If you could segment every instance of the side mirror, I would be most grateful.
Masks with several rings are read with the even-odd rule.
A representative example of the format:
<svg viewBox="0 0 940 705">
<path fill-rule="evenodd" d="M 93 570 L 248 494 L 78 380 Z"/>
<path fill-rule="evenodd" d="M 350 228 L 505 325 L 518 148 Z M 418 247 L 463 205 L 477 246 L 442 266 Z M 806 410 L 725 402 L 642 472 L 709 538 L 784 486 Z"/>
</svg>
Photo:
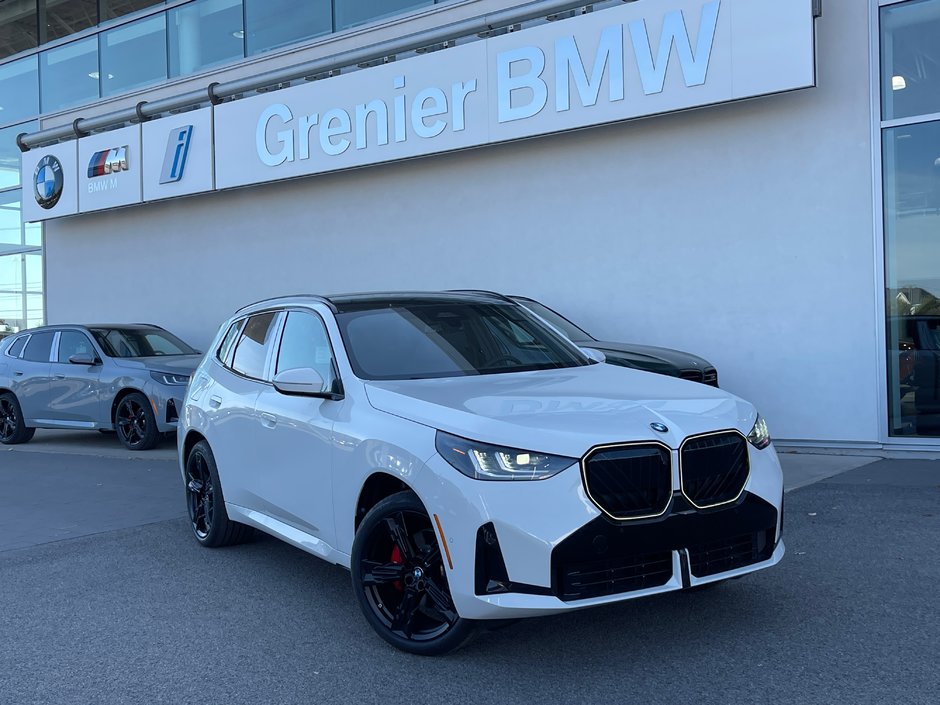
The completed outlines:
<svg viewBox="0 0 940 705">
<path fill-rule="evenodd" d="M 596 362 L 602 363 L 606 362 L 607 359 L 605 354 L 599 350 L 592 348 L 585 348 L 583 347 L 579 349 L 590 359 Z"/>
<path fill-rule="evenodd" d="M 95 355 L 87 353 L 73 354 L 69 359 L 69 363 L 76 365 L 95 366 L 100 362 Z"/>
<path fill-rule="evenodd" d="M 276 375 L 273 380 L 274 387 L 281 393 L 289 395 L 312 396 L 325 396 L 325 382 L 321 375 L 312 368 L 297 368 L 283 371 Z"/>
</svg>

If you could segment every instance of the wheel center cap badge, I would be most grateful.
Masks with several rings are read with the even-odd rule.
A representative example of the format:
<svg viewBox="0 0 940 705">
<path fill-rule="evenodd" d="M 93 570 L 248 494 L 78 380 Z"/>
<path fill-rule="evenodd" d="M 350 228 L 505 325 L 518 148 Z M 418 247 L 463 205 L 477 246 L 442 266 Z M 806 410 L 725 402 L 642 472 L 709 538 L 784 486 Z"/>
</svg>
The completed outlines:
<svg viewBox="0 0 940 705">
<path fill-rule="evenodd" d="M 661 433 L 665 433 L 669 431 L 668 427 L 661 423 L 655 422 L 650 424 L 650 428 L 655 431 Z"/>
<path fill-rule="evenodd" d="M 423 572 L 421 568 L 415 568 L 414 573 L 414 577 L 417 579 L 421 579 L 423 575 Z"/>
</svg>

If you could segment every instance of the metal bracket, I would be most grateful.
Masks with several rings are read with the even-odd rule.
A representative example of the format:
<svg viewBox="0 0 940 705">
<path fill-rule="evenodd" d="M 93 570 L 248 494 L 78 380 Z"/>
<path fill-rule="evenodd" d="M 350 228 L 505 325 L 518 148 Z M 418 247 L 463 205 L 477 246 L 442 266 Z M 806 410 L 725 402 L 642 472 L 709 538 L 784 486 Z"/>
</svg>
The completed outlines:
<svg viewBox="0 0 940 705">
<path fill-rule="evenodd" d="M 76 118 L 72 124 L 72 130 L 76 137 L 80 138 L 86 136 L 90 134 L 90 132 L 79 129 L 79 124 L 82 120 L 82 118 Z"/>
<path fill-rule="evenodd" d="M 215 87 L 219 85 L 219 82 L 211 82 L 207 87 L 207 92 L 208 98 L 210 102 L 213 106 L 221 104 L 223 101 L 223 99 L 215 94 Z"/>
<path fill-rule="evenodd" d="M 819 18 L 823 16 L 823 0 L 813 0 L 812 6 L 813 14 L 814 19 Z"/>
<path fill-rule="evenodd" d="M 18 134 L 16 138 L 16 144 L 22 153 L 26 153 L 30 148 L 24 143 L 23 139 L 28 133 L 24 132 Z"/>
<path fill-rule="evenodd" d="M 135 112 L 138 118 L 138 122 L 142 123 L 148 121 L 150 118 L 144 115 L 142 111 L 143 106 L 147 104 L 147 101 L 141 101 L 136 104 L 135 108 Z"/>
</svg>

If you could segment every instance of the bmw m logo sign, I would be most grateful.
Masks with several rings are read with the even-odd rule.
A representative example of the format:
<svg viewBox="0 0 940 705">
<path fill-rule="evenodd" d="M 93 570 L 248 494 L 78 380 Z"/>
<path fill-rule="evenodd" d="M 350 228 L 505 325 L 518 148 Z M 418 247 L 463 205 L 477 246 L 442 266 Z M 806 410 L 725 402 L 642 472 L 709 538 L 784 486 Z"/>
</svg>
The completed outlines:
<svg viewBox="0 0 940 705">
<path fill-rule="evenodd" d="M 169 135 L 159 184 L 166 184 L 178 182 L 182 179 L 186 164 L 194 125 L 187 125 L 171 131 Z"/>
<path fill-rule="evenodd" d="M 64 183 L 62 166 L 59 160 L 53 155 L 47 155 L 40 160 L 34 173 L 34 194 L 38 205 L 44 209 L 52 209 L 58 202 L 62 193 Z"/>
<path fill-rule="evenodd" d="M 92 178 L 120 172 L 128 170 L 127 153 L 127 146 L 96 152 L 89 161 L 87 173 L 88 178 Z"/>
</svg>

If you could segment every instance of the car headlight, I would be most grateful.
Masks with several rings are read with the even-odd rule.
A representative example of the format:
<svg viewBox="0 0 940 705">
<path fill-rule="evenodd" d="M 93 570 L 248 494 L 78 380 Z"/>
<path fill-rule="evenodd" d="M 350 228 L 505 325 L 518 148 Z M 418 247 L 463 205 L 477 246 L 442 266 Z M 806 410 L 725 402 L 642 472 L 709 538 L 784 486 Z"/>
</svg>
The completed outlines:
<svg viewBox="0 0 940 705">
<path fill-rule="evenodd" d="M 576 463 L 577 459 L 490 445 L 458 437 L 438 431 L 436 437 L 436 447 L 439 454 L 457 470 L 471 478 L 482 480 L 539 480 L 549 478 Z"/>
<path fill-rule="evenodd" d="M 185 375 L 179 375 L 167 373 L 155 372 L 151 372 L 151 376 L 155 381 L 168 386 L 185 386 L 190 382 L 190 377 Z"/>
<path fill-rule="evenodd" d="M 772 443 L 767 424 L 759 414 L 753 427 L 746 439 L 758 450 L 764 449 Z"/>
</svg>

